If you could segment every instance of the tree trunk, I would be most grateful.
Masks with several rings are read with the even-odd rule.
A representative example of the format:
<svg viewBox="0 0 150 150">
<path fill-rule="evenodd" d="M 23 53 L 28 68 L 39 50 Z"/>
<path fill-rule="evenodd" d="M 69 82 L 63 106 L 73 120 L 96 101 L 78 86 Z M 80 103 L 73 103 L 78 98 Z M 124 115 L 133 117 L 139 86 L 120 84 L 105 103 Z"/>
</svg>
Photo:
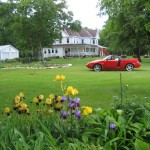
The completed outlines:
<svg viewBox="0 0 150 150">
<path fill-rule="evenodd" d="M 140 53 L 140 48 L 138 47 L 136 48 L 134 49 L 136 50 L 134 50 L 137 57 L 139 61 L 139 62 L 143 62 L 142 61 Z"/>
</svg>

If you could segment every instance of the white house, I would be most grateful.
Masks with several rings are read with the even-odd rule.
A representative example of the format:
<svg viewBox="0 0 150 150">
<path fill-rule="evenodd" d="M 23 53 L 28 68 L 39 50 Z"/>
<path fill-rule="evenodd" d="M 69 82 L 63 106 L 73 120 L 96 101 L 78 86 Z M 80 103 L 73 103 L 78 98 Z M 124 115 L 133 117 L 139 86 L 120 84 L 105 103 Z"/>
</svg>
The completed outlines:
<svg viewBox="0 0 150 150">
<path fill-rule="evenodd" d="M 62 32 L 62 39 L 56 39 L 51 48 L 43 48 L 43 54 L 44 58 L 49 57 L 62 57 L 66 56 L 70 57 L 83 56 L 95 56 L 100 55 L 99 46 L 98 44 L 99 34 L 98 30 L 84 29 L 83 27 L 80 32 L 76 32 L 69 30 L 71 29 L 66 29 L 63 31 Z"/>
<path fill-rule="evenodd" d="M 2 45 L 4 46 L 0 46 L 0 60 L 12 59 L 19 58 L 19 50 L 14 47 L 11 45 Z"/>
</svg>

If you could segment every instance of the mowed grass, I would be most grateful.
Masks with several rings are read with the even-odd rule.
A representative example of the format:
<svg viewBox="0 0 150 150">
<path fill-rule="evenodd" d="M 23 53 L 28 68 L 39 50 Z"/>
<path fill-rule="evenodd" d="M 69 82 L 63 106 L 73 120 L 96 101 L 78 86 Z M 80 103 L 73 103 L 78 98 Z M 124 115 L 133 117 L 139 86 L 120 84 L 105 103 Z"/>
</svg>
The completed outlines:
<svg viewBox="0 0 150 150">
<path fill-rule="evenodd" d="M 46 98 L 52 93 L 58 95 L 62 95 L 62 93 L 59 82 L 54 81 L 56 75 L 65 75 L 66 79 L 63 83 L 64 86 L 72 86 L 78 89 L 79 93 L 76 97 L 80 97 L 82 106 L 83 105 L 89 106 L 97 108 L 101 107 L 104 108 L 109 106 L 112 102 L 114 96 L 120 96 L 120 72 L 122 76 L 123 85 L 124 89 L 127 84 L 128 86 L 128 94 L 131 96 L 135 95 L 140 99 L 146 97 L 150 97 L 150 58 L 143 58 L 142 66 L 139 68 L 131 72 L 123 71 L 107 71 L 95 72 L 86 68 L 86 63 L 92 60 L 98 59 L 100 58 L 86 58 L 82 59 L 78 58 L 64 59 L 58 58 L 60 59 L 53 59 L 46 63 L 53 64 L 72 64 L 72 67 L 65 68 L 45 69 L 0 69 L 0 112 L 7 106 L 11 106 L 12 102 L 14 98 L 19 92 L 23 92 L 25 95 L 27 104 L 28 103 L 29 105 L 33 98 L 41 94 Z M 15 63 L 12 63 L 4 65 L 8 66 L 21 66 L 21 64 Z M 35 64 L 26 64 L 26 66 L 35 66 Z"/>
</svg>

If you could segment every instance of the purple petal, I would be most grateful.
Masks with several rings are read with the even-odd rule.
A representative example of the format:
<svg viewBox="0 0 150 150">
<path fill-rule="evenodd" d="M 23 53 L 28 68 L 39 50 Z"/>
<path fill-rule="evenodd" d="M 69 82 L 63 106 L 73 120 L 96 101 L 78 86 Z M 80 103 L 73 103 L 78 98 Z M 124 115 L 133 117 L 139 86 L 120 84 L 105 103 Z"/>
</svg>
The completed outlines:
<svg viewBox="0 0 150 150">
<path fill-rule="evenodd" d="M 74 112 L 74 113 L 77 118 L 77 119 L 81 119 L 81 111 L 78 110 Z"/>
<path fill-rule="evenodd" d="M 110 130 L 112 130 L 116 128 L 116 125 L 114 123 L 110 123 L 109 128 L 110 126 Z"/>
<path fill-rule="evenodd" d="M 67 119 L 67 112 L 65 111 L 64 110 L 61 114 L 61 118 L 63 119 Z"/>
<path fill-rule="evenodd" d="M 81 102 L 80 101 L 80 98 L 74 98 L 74 102 L 77 103 Z"/>
</svg>

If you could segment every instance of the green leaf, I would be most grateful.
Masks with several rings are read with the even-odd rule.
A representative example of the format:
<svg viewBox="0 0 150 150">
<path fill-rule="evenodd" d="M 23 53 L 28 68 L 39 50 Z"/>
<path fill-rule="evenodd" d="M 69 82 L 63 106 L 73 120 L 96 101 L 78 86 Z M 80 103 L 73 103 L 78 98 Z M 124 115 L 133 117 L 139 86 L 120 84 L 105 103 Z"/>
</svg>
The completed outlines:
<svg viewBox="0 0 150 150">
<path fill-rule="evenodd" d="M 150 145 L 148 143 L 141 141 L 143 140 L 137 139 L 136 138 L 135 142 L 134 146 L 135 144 L 135 150 L 150 150 Z"/>
</svg>

